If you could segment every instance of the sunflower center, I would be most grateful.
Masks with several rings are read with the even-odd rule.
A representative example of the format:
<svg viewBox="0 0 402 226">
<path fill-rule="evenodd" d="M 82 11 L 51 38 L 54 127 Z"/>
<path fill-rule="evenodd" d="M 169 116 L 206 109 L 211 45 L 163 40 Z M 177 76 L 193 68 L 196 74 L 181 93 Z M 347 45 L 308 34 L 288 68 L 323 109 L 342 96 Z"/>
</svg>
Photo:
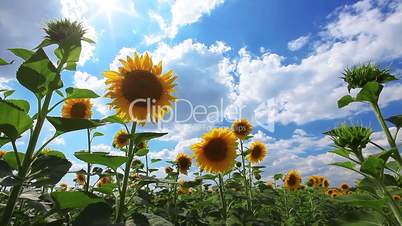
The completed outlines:
<svg viewBox="0 0 402 226">
<path fill-rule="evenodd" d="M 129 139 L 129 135 L 127 134 L 123 134 L 119 135 L 117 139 L 118 139 L 119 144 L 125 144 L 127 143 Z"/>
<path fill-rule="evenodd" d="M 239 125 L 235 126 L 235 132 L 239 134 L 246 134 L 248 129 L 247 130 L 247 126 L 243 124 L 237 124 Z"/>
<path fill-rule="evenodd" d="M 212 140 L 211 140 L 206 144 L 204 153 L 207 158 L 212 161 L 221 161 L 225 159 L 227 154 L 227 146 L 225 141 L 221 139 L 217 138 Z"/>
<path fill-rule="evenodd" d="M 185 169 L 189 168 L 190 164 L 190 161 L 186 158 L 181 158 L 180 160 L 179 158 L 178 164 L 180 168 Z"/>
<path fill-rule="evenodd" d="M 130 102 L 135 101 L 134 106 L 141 107 L 146 107 L 148 98 L 152 101 L 153 100 L 158 100 L 162 96 L 163 92 L 163 88 L 161 83 L 155 75 L 148 71 L 142 70 L 136 70 L 127 73 L 122 83 L 122 93 L 125 98 Z"/>
<path fill-rule="evenodd" d="M 76 103 L 71 107 L 71 111 L 70 113 L 72 118 L 85 118 L 86 114 L 86 110 L 87 108 L 85 104 L 83 103 Z"/>
<path fill-rule="evenodd" d="M 254 159 L 259 158 L 261 158 L 259 157 L 263 154 L 262 153 L 261 147 L 257 146 L 255 146 L 251 152 L 251 154 Z"/>
<path fill-rule="evenodd" d="M 295 175 L 290 175 L 288 179 L 288 184 L 291 186 L 295 186 L 297 182 L 297 179 Z"/>
</svg>

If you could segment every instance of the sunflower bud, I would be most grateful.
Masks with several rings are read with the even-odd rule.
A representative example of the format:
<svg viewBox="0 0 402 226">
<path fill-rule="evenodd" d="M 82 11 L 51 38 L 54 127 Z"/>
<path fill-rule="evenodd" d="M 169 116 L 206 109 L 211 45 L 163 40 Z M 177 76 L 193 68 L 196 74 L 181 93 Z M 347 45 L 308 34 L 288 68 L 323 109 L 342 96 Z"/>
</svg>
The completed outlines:
<svg viewBox="0 0 402 226">
<path fill-rule="evenodd" d="M 236 162 L 236 167 L 240 168 L 242 166 L 241 162 Z"/>
<path fill-rule="evenodd" d="M 325 133 L 327 135 L 329 135 L 334 142 L 336 146 L 349 149 L 353 151 L 360 150 L 366 147 L 366 146 L 370 141 L 370 137 L 372 133 L 372 131 L 370 128 L 366 128 L 358 126 L 348 126 L 344 124 L 339 127 Z"/>
<path fill-rule="evenodd" d="M 54 20 L 47 23 L 47 27 L 45 28 L 44 29 L 46 33 L 46 38 L 48 39 L 53 43 L 58 44 L 63 46 L 65 45 L 69 46 L 76 45 L 80 44 L 80 42 L 84 37 L 85 32 L 86 32 L 81 23 L 74 21 L 75 22 L 68 20 L 70 19 L 62 19 L 60 20 Z"/>
<path fill-rule="evenodd" d="M 378 66 L 369 63 L 365 64 L 364 64 L 350 68 L 348 68 L 344 71 L 342 79 L 347 83 L 348 83 L 348 88 L 349 92 L 352 89 L 358 88 L 362 88 L 369 82 L 377 82 L 381 84 L 394 80 L 396 80 L 396 78 L 390 74 L 388 69 L 384 69 L 382 70 L 378 68 Z"/>
<path fill-rule="evenodd" d="M 260 180 L 261 179 L 261 175 L 259 174 L 254 174 L 254 176 L 256 180 Z"/>
</svg>

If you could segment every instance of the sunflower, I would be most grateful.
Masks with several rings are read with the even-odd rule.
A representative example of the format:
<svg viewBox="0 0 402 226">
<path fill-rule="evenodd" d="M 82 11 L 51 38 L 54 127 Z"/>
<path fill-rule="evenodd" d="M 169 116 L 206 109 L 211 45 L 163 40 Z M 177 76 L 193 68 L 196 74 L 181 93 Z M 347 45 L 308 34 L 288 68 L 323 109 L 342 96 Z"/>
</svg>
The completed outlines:
<svg viewBox="0 0 402 226">
<path fill-rule="evenodd" d="M 232 129 L 237 138 L 244 140 L 251 132 L 253 127 L 252 126 L 246 119 L 239 119 L 241 120 L 234 121 L 232 125 Z"/>
<path fill-rule="evenodd" d="M 263 143 L 259 141 L 256 141 L 252 143 L 249 150 L 249 154 L 246 157 L 251 163 L 256 164 L 260 162 L 264 159 L 267 154 L 267 149 L 264 143 Z"/>
<path fill-rule="evenodd" d="M 67 118 L 74 118 L 87 119 L 91 118 L 92 114 L 92 104 L 90 100 L 88 99 L 84 99 L 79 98 L 75 99 L 66 99 L 62 108 L 62 117 Z"/>
<path fill-rule="evenodd" d="M 130 140 L 130 135 L 124 130 L 119 130 L 114 137 L 113 142 L 113 147 L 118 148 L 122 148 L 127 145 L 129 144 Z"/>
<path fill-rule="evenodd" d="M 6 151 L 0 150 L 0 159 L 2 159 L 7 152 Z"/>
<path fill-rule="evenodd" d="M 400 201 L 401 198 L 400 195 L 394 195 L 392 196 L 393 200 L 398 201 Z"/>
<path fill-rule="evenodd" d="M 337 192 L 337 190 L 335 189 L 329 189 L 328 191 L 327 189 L 327 193 L 326 191 L 327 195 L 331 196 L 332 194 Z"/>
<path fill-rule="evenodd" d="M 165 173 L 168 174 L 172 173 L 173 172 L 173 168 L 169 166 L 165 167 Z"/>
<path fill-rule="evenodd" d="M 340 189 L 344 191 L 350 190 L 349 189 L 349 185 L 347 183 L 343 183 L 340 185 Z"/>
<path fill-rule="evenodd" d="M 318 177 L 313 175 L 314 176 L 310 176 L 308 180 L 308 185 L 313 187 L 317 187 L 319 184 L 319 179 Z"/>
<path fill-rule="evenodd" d="M 197 163 L 201 169 L 213 173 L 223 173 L 227 171 L 233 167 L 235 161 L 236 155 L 236 136 L 227 128 L 215 128 L 203 135 L 201 142 L 192 145 L 192 149 Z"/>
<path fill-rule="evenodd" d="M 86 183 L 86 175 L 81 173 L 77 173 L 76 175 L 75 182 L 79 184 L 80 185 L 85 185 Z"/>
<path fill-rule="evenodd" d="M 102 74 L 107 78 L 105 83 L 109 86 L 106 96 L 113 100 L 109 105 L 116 110 L 121 117 L 126 120 L 134 120 L 144 125 L 149 117 L 153 123 L 163 118 L 164 114 L 168 111 L 176 97 L 172 96 L 174 89 L 176 77 L 171 70 L 162 75 L 162 61 L 158 65 L 154 65 L 150 56 L 146 53 L 140 57 L 136 52 L 133 57 L 127 57 L 126 60 L 120 59 L 122 66 L 116 71 L 107 71 Z"/>
<path fill-rule="evenodd" d="M 336 191 L 332 193 L 331 196 L 332 198 L 336 198 L 338 195 L 338 191 L 337 193 Z"/>
<path fill-rule="evenodd" d="M 99 180 L 97 184 L 98 187 L 101 187 L 111 182 L 111 178 L 108 176 L 102 176 Z"/>
<path fill-rule="evenodd" d="M 322 182 L 322 186 L 325 188 L 328 188 L 329 186 L 329 180 L 325 178 L 324 178 Z"/>
<path fill-rule="evenodd" d="M 179 153 L 177 156 L 175 161 L 177 165 L 179 172 L 183 174 L 187 175 L 187 172 L 190 167 L 191 167 L 192 161 L 191 157 L 184 153 Z"/>
<path fill-rule="evenodd" d="M 67 191 L 68 187 L 68 185 L 67 184 L 62 182 L 62 183 L 59 184 L 59 187 L 60 191 Z"/>
<path fill-rule="evenodd" d="M 301 177 L 299 172 L 295 170 L 290 170 L 292 171 L 289 171 L 284 180 L 284 186 L 289 189 L 291 190 L 295 190 L 296 189 L 300 186 L 301 182 Z"/>
</svg>

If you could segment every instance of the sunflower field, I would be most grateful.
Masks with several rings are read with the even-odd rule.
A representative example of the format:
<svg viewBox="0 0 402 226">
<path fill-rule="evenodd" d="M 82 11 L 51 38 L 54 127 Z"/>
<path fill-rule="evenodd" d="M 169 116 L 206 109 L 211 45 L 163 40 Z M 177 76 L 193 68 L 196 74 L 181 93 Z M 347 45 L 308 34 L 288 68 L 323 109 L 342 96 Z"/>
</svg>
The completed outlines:
<svg viewBox="0 0 402 226">
<path fill-rule="evenodd" d="M 334 184 L 323 175 L 312 175 L 302 179 L 301 172 L 296 169 L 271 175 L 272 180 L 265 181 L 262 177 L 265 168 L 271 166 L 260 164 L 269 153 L 269 144 L 256 140 L 251 141 L 253 125 L 246 119 L 235 120 L 230 127 L 212 128 L 191 146 L 192 155 L 180 152 L 174 161 L 149 158 L 149 141 L 163 137 L 166 133 L 139 131 L 145 124 L 159 122 L 170 110 L 175 100 L 175 87 L 180 86 L 173 68 L 166 70 L 161 62 L 155 63 L 147 52 L 120 59 L 121 67 L 103 72 L 107 89 L 105 97 L 101 97 L 92 90 L 63 86 L 63 72 L 76 70 L 83 42 L 96 44 L 86 36 L 86 32 L 81 23 L 63 19 L 48 22 L 44 29 L 45 35 L 41 43 L 32 49 L 13 48 L 8 50 L 23 61 L 16 72 L 16 81 L 36 97 L 36 103 L 12 98 L 13 90 L 1 90 L 0 105 L 0 147 L 9 143 L 14 150 L 0 151 L 0 226 L 19 226 L 28 225 L 43 226 L 70 225 L 74 226 L 117 225 L 301 225 L 309 226 L 336 225 L 402 225 L 401 204 L 402 186 L 401 167 L 402 161 L 396 140 L 398 131 L 402 126 L 402 115 L 384 117 L 377 101 L 386 83 L 398 79 L 387 70 L 368 63 L 345 69 L 342 77 L 350 94 L 343 97 L 336 103 L 339 108 L 357 103 L 370 106 L 382 128 L 390 149 L 385 148 L 371 140 L 372 129 L 355 124 L 343 124 L 329 131 L 321 131 L 333 141 L 333 149 L 328 151 L 343 158 L 343 162 L 335 162 L 331 164 L 352 171 L 361 177 L 355 184 Z M 63 153 L 46 147 L 49 143 L 59 137 L 80 130 L 85 130 L 87 145 L 73 155 L 87 166 L 79 171 L 71 171 L 72 162 Z M 121 129 L 114 136 L 113 145 L 122 155 L 91 151 L 91 143 L 103 134 L 96 128 L 118 125 Z M 100 119 L 92 119 L 93 100 L 97 98 L 106 98 L 110 100 L 109 106 L 116 114 Z M 45 122 L 49 122 L 55 129 L 54 135 L 41 145 L 38 141 Z M 19 150 L 16 144 L 24 132 L 30 136 L 25 149 Z M 164 177 L 158 177 L 153 166 L 159 162 L 166 164 Z M 375 145 L 378 150 L 374 154 L 364 152 L 368 144 Z M 0 59 L 1 67 L 7 67 L 13 60 Z M 66 175 L 74 175 L 74 181 L 65 181 Z M 397 128 L 396 134 L 391 131 L 387 122 Z M 191 176 L 192 180 L 182 180 L 181 175 Z M 199 171 L 190 173 L 189 168 L 195 166 Z M 54 109 L 60 109 L 61 115 L 54 114 Z M 55 49 L 50 57 L 47 48 Z M 153 100 L 146 103 L 142 99 Z"/>
</svg>

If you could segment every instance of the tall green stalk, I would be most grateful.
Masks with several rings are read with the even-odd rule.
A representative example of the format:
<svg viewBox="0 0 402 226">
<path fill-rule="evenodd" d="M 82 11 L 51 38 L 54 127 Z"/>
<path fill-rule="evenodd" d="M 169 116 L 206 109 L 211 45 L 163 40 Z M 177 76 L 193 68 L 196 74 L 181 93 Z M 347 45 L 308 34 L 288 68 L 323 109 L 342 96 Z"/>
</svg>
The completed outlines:
<svg viewBox="0 0 402 226">
<path fill-rule="evenodd" d="M 173 224 L 176 225 L 177 217 L 177 210 L 176 212 L 177 202 L 178 194 L 177 189 L 178 183 L 177 185 L 179 174 L 179 170 L 176 164 L 176 171 L 177 171 L 175 175 L 175 181 L 173 193 L 173 203 L 174 211 L 173 220 Z"/>
<path fill-rule="evenodd" d="M 242 163 L 242 171 L 244 183 L 244 188 L 245 186 L 247 197 L 248 195 L 247 204 L 247 208 L 250 212 L 251 210 L 251 203 L 250 188 L 248 184 L 246 168 L 245 161 L 244 150 L 243 146 L 243 142 L 240 138 L 240 147 Z"/>
<path fill-rule="evenodd" d="M 371 102 L 370 102 L 376 116 L 387 138 L 387 140 L 391 148 L 394 149 L 393 158 L 398 162 L 401 167 L 402 165 L 402 159 L 400 155 L 399 150 L 394 139 L 391 134 L 388 127 L 385 122 L 384 118 L 379 107 L 377 103 Z"/>
<path fill-rule="evenodd" d="M 87 163 L 87 175 L 85 187 L 85 191 L 88 192 L 89 190 L 90 181 L 91 171 L 91 164 L 89 163 Z M 90 129 L 87 129 L 88 151 L 88 153 L 91 153 L 91 142 L 90 133 Z"/>
<path fill-rule="evenodd" d="M 9 225 L 12 217 L 17 200 L 23 188 L 24 182 L 25 184 L 26 177 L 30 169 L 33 158 L 32 158 L 35 151 L 36 145 L 38 141 L 40 133 L 47 115 L 52 96 L 54 91 L 50 91 L 45 97 L 45 99 L 41 109 L 38 109 L 38 114 L 37 121 L 29 141 L 23 162 L 21 167 L 18 173 L 18 177 L 21 178 L 21 183 L 14 186 L 11 190 L 11 192 L 5 208 L 4 207 L 4 212 L 1 221 L 0 225 L 4 226 Z M 59 64 L 56 70 L 56 74 L 60 75 L 61 70 L 66 61 L 65 54 Z M 40 107 L 40 99 L 38 99 L 39 105 Z"/>
<path fill-rule="evenodd" d="M 121 223 L 123 219 L 123 215 L 125 203 L 125 199 L 127 190 L 129 175 L 132 162 L 135 153 L 134 150 L 134 142 L 133 135 L 135 134 L 136 128 L 136 122 L 133 122 L 131 129 L 130 136 L 130 140 L 128 152 L 128 161 L 126 162 L 124 174 L 122 189 L 121 188 L 119 203 L 117 211 L 116 219 L 116 223 Z"/>
<path fill-rule="evenodd" d="M 224 195 L 224 183 L 222 174 L 219 174 L 219 190 L 222 206 L 222 212 L 224 220 L 224 225 L 227 225 L 227 208 L 226 201 Z"/>
</svg>

